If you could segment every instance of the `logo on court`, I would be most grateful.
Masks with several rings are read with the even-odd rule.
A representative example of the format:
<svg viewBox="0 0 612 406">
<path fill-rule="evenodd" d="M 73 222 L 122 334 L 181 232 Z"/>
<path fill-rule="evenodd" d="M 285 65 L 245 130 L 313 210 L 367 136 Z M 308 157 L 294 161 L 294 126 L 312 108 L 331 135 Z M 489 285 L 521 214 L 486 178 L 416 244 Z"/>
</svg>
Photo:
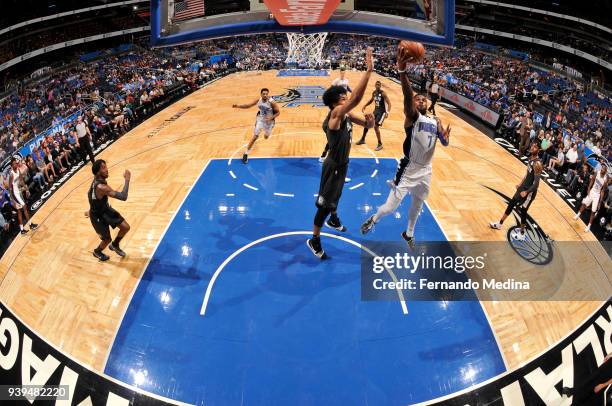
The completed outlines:
<svg viewBox="0 0 612 406">
<path fill-rule="evenodd" d="M 527 237 L 523 242 L 512 238 L 513 231 L 519 228 L 516 226 L 510 227 L 507 233 L 507 239 L 514 251 L 521 257 L 527 261 L 535 265 L 546 265 L 553 261 L 553 250 L 552 241 L 535 220 L 527 213 L 526 222 L 526 227 L 525 232 Z M 511 198 L 496 190 L 486 186 L 485 187 L 502 197 L 506 204 L 510 202 Z M 515 207 L 512 213 L 518 225 L 520 222 L 520 215 L 516 210 L 520 207 Z"/>
<path fill-rule="evenodd" d="M 304 105 L 308 105 L 314 107 L 324 107 L 322 98 L 325 88 L 321 86 L 299 86 L 295 88 L 288 88 L 285 94 L 273 96 L 273 99 L 284 107 L 296 107 Z"/>
</svg>

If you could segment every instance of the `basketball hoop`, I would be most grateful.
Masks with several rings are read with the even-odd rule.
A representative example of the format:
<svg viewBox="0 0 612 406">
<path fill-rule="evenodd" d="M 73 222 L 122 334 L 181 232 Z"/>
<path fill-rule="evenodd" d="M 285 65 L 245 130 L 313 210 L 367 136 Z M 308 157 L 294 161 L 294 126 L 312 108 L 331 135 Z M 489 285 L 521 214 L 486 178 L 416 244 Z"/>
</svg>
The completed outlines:
<svg viewBox="0 0 612 406">
<path fill-rule="evenodd" d="M 323 63 L 322 53 L 327 34 L 328 33 L 301 34 L 303 33 L 287 33 L 289 44 L 289 48 L 286 63 L 294 63 L 298 65 L 306 64 L 309 68 Z"/>
</svg>

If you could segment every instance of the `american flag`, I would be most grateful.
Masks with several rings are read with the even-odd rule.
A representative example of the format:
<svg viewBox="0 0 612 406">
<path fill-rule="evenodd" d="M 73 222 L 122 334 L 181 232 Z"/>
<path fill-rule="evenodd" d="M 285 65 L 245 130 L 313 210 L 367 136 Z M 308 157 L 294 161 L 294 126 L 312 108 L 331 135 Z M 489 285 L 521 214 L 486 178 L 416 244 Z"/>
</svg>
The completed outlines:
<svg viewBox="0 0 612 406">
<path fill-rule="evenodd" d="M 174 4 L 174 20 L 178 21 L 185 20 L 197 17 L 203 16 L 205 12 L 204 0 L 176 0 Z"/>
</svg>

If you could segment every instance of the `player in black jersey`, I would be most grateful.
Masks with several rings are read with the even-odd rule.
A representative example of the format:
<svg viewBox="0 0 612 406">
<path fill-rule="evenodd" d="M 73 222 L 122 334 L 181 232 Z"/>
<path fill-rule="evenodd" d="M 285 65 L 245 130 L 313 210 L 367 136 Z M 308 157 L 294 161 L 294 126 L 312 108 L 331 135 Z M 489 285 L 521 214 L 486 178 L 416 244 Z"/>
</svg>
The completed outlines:
<svg viewBox="0 0 612 406">
<path fill-rule="evenodd" d="M 125 257 L 125 252 L 121 250 L 119 244 L 122 239 L 130 229 L 129 225 L 121 215 L 108 204 L 108 196 L 119 200 L 126 201 L 128 197 L 129 184 L 131 175 L 127 169 L 124 174 L 125 183 L 121 192 L 115 191 L 107 184 L 106 180 L 108 177 L 108 169 L 105 160 L 96 160 L 92 167 L 92 171 L 95 177 L 89 189 L 88 196 L 90 207 L 89 216 L 93 227 L 102 240 L 98 247 L 93 251 L 93 255 L 101 261 L 106 261 L 110 257 L 102 252 L 107 246 L 121 257 Z M 111 236 L 109 226 L 113 228 L 120 228 L 116 238 L 111 243 Z"/>
<path fill-rule="evenodd" d="M 345 88 L 349 94 L 353 92 L 349 84 L 349 80 L 345 77 L 345 73 L 346 69 L 342 64 L 340 70 L 340 77 L 333 80 L 330 86 L 340 86 Z M 326 143 L 324 150 L 319 158 L 319 162 L 323 162 L 330 148 L 328 143 Z"/>
<path fill-rule="evenodd" d="M 520 184 L 516 186 L 517 189 L 513 197 L 510 201 L 504 213 L 499 222 L 491 222 L 490 227 L 497 230 L 501 229 L 502 225 L 505 220 L 512 212 L 515 206 L 519 205 L 521 209 L 520 231 L 512 236 L 516 240 L 525 240 L 525 231 L 527 212 L 531 204 L 536 197 L 543 166 L 541 161 L 538 156 L 539 150 L 539 144 L 535 142 L 531 144 L 529 160 L 527 166 L 527 172 Z"/>
<path fill-rule="evenodd" d="M 342 193 L 348 168 L 350 151 L 352 139 L 352 123 L 371 128 L 374 126 L 374 117 L 370 114 L 366 115 L 364 119 L 352 114 L 351 110 L 358 106 L 362 99 L 373 68 L 372 55 L 372 48 L 368 48 L 366 52 L 366 60 L 367 70 L 349 99 L 347 95 L 347 90 L 340 86 L 332 86 L 326 90 L 323 96 L 323 103 L 329 107 L 330 111 L 323 123 L 323 128 L 326 134 L 330 149 L 323 163 L 319 192 L 316 202 L 317 211 L 314 219 L 313 234 L 312 238 L 307 240 L 307 244 L 314 255 L 325 260 L 326 255 L 321 245 L 320 236 L 320 231 L 327 217 L 331 214 L 330 220 L 326 222 L 328 226 L 340 231 L 346 231 L 346 227 L 341 224 L 336 212 L 338 203 Z"/>
<path fill-rule="evenodd" d="M 377 152 L 383 148 L 380 132 L 380 129 L 386 117 L 388 117 L 391 107 L 391 103 L 386 93 L 381 89 L 382 85 L 381 81 L 376 81 L 375 86 L 375 90 L 373 91 L 371 99 L 363 106 L 362 111 L 365 115 L 365 110 L 367 106 L 374 102 L 375 104 L 374 114 L 375 121 L 374 128 L 378 141 L 377 147 L 375 149 Z M 368 127 L 364 127 L 362 138 L 355 145 L 361 145 L 365 143 L 365 138 L 368 131 Z"/>
</svg>

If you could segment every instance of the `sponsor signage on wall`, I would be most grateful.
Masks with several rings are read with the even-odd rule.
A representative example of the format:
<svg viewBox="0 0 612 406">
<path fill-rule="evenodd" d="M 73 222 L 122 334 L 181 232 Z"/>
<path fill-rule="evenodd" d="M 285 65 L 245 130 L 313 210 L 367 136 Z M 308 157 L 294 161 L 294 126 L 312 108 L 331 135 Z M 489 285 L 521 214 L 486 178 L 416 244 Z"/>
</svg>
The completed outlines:
<svg viewBox="0 0 612 406">
<path fill-rule="evenodd" d="M 295 26 L 318 25 L 326 24 L 333 13 L 339 5 L 342 0 L 264 0 L 265 4 L 274 16 L 279 24 L 285 26 Z"/>
<path fill-rule="evenodd" d="M 468 111 L 486 123 L 494 127 L 496 126 L 500 116 L 498 113 L 467 98 L 443 87 L 439 87 L 439 95 L 444 99 Z"/>
</svg>

